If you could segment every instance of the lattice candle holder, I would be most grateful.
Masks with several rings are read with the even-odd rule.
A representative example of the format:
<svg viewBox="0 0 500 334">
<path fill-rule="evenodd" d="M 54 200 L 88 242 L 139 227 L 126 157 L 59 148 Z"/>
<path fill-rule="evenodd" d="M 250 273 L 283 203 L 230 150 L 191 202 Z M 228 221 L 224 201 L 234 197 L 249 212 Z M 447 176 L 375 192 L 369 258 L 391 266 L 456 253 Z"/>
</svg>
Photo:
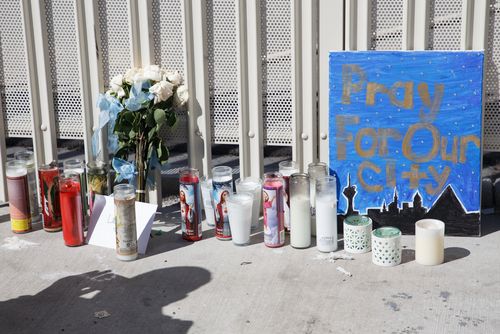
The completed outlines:
<svg viewBox="0 0 500 334">
<path fill-rule="evenodd" d="M 349 216 L 345 218 L 343 223 L 344 233 L 344 250 L 350 253 L 365 253 L 371 251 L 371 243 L 372 221 L 369 217 L 363 216 L 353 215 L 355 216 Z"/>
<path fill-rule="evenodd" d="M 402 252 L 401 245 L 401 232 L 398 228 L 392 227 L 382 227 L 372 231 L 372 262 L 377 265 L 389 267 L 397 265 L 401 263 Z"/>
</svg>

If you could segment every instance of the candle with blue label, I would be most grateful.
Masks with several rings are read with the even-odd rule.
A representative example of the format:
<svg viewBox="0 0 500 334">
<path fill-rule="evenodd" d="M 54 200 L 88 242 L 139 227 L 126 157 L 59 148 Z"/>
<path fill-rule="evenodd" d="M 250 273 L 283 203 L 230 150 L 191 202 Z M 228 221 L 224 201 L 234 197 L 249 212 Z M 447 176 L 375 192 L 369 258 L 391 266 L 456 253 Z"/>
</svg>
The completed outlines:
<svg viewBox="0 0 500 334">
<path fill-rule="evenodd" d="M 201 203 L 201 193 L 198 170 L 193 168 L 185 168 L 180 171 L 179 182 L 180 186 L 179 194 L 181 210 L 181 219 L 182 235 L 183 239 L 190 241 L 197 241 L 202 239 L 202 226 Z"/>
<path fill-rule="evenodd" d="M 217 166 L 212 169 L 213 199 L 213 205 L 216 228 L 216 238 L 220 240 L 232 240 L 226 199 L 233 193 L 232 181 L 233 183 L 232 174 L 232 168 L 227 166 Z"/>
</svg>

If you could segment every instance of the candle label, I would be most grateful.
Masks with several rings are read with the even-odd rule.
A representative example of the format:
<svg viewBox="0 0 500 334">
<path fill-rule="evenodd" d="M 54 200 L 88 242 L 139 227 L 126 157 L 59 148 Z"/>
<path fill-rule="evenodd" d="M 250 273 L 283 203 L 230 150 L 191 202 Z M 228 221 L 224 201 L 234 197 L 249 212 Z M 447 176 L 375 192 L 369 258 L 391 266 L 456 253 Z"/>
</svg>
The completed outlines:
<svg viewBox="0 0 500 334">
<path fill-rule="evenodd" d="M 89 210 L 91 214 L 94 205 L 95 199 L 96 194 L 102 195 L 106 195 L 108 192 L 107 188 L 108 184 L 107 172 L 106 174 L 105 170 L 103 174 L 94 173 L 88 173 L 88 184 L 89 200 L 88 198 L 89 204 Z"/>
<path fill-rule="evenodd" d="M 201 206 L 200 187 L 199 183 L 181 183 L 179 194 L 181 209 L 181 225 L 182 233 L 188 236 L 195 236 L 202 237 L 202 231 Z"/>
<path fill-rule="evenodd" d="M 12 231 L 17 233 L 30 231 L 32 227 L 31 222 L 30 204 L 28 188 L 28 183 L 27 174 L 19 177 L 11 177 L 7 176 L 7 184 L 9 200 L 9 206 L 11 222 L 11 227 Z"/>
<path fill-rule="evenodd" d="M 228 216 L 226 199 L 232 192 L 232 185 L 231 187 L 232 180 L 224 182 L 213 181 L 213 205 L 215 218 L 216 228 L 216 237 L 219 239 L 231 239 L 231 233 Z"/>
<path fill-rule="evenodd" d="M 36 188 L 36 172 L 34 168 L 28 168 L 27 178 L 28 180 L 29 206 L 30 204 L 30 213 L 32 220 L 38 220 L 39 218 L 38 199 Z"/>
<path fill-rule="evenodd" d="M 263 200 L 264 222 L 264 241 L 266 246 L 275 247 L 283 245 L 285 240 L 284 220 L 283 195 L 283 187 L 273 187 L 264 185 L 263 190 Z"/>
<path fill-rule="evenodd" d="M 42 207 L 43 221 L 43 226 L 45 230 L 52 231 L 56 231 L 61 230 L 62 226 L 61 218 L 59 189 L 58 180 L 59 173 L 57 169 L 52 169 L 54 170 L 40 171 L 39 170 L 40 193 Z"/>
<path fill-rule="evenodd" d="M 290 179 L 289 176 L 283 176 L 284 182 L 284 189 L 283 194 L 284 198 L 283 202 L 284 206 L 284 226 L 286 231 L 290 231 L 290 202 L 289 183 Z"/>
<path fill-rule="evenodd" d="M 136 228 L 135 205 L 135 198 L 123 200 L 119 200 L 115 198 L 116 222 L 115 226 L 116 232 L 116 251 L 118 255 L 127 256 L 137 254 L 137 235 Z"/>
</svg>

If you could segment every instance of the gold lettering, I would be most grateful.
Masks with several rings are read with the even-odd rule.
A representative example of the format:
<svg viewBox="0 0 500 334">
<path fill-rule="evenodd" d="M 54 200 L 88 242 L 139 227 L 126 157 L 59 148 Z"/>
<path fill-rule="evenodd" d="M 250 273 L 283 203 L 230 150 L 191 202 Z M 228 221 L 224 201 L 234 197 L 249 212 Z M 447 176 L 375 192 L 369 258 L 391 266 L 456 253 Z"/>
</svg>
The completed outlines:
<svg viewBox="0 0 500 334">
<path fill-rule="evenodd" d="M 343 64 L 342 67 L 342 80 L 343 84 L 342 95 L 342 104 L 350 104 L 351 102 L 350 98 L 352 93 L 361 91 L 366 80 L 366 76 L 364 72 L 359 65 L 351 64 Z M 357 74 L 359 77 L 359 81 L 355 83 L 353 81 L 353 74 Z"/>
<path fill-rule="evenodd" d="M 337 160 L 346 160 L 346 143 L 352 141 L 353 137 L 352 133 L 346 132 L 345 127 L 347 125 L 359 124 L 359 116 L 336 115 L 336 138 L 335 136 L 337 147 Z"/>
<path fill-rule="evenodd" d="M 365 158 L 369 158 L 374 156 L 377 144 L 377 136 L 376 131 L 372 128 L 362 128 L 356 133 L 355 142 L 355 147 L 356 151 L 361 157 Z M 367 136 L 371 137 L 371 145 L 369 149 L 364 151 L 362 147 L 361 146 L 362 137 Z"/>
<path fill-rule="evenodd" d="M 460 138 L 460 163 L 465 163 L 467 159 L 466 158 L 467 143 L 471 142 L 478 148 L 480 148 L 480 141 L 478 137 L 474 135 L 468 135 Z"/>
<path fill-rule="evenodd" d="M 402 136 L 398 130 L 390 128 L 380 128 L 382 129 L 378 129 L 379 145 L 379 154 L 380 156 L 384 156 L 388 154 L 388 138 L 392 138 L 396 140 L 401 140 Z"/>
<path fill-rule="evenodd" d="M 374 82 L 369 82 L 367 85 L 366 101 L 366 105 L 374 105 L 375 103 L 375 96 L 378 92 L 379 93 L 389 94 L 389 90 L 383 84 L 379 84 Z"/>
<path fill-rule="evenodd" d="M 443 136 L 442 138 L 441 136 L 441 157 L 443 161 L 450 161 L 454 163 L 457 163 L 458 159 L 458 137 L 456 136 L 453 137 L 453 141 L 452 150 L 450 154 L 447 153 L 448 142 L 448 138 Z"/>
<path fill-rule="evenodd" d="M 359 166 L 357 174 L 357 177 L 361 186 L 367 191 L 370 192 L 379 192 L 384 188 L 380 185 L 370 185 L 364 180 L 363 176 L 363 172 L 365 169 L 369 169 L 373 171 L 378 174 L 380 174 L 381 170 L 378 166 L 369 161 L 363 161 Z"/>
<path fill-rule="evenodd" d="M 437 186 L 432 188 L 432 184 L 428 183 L 425 187 L 426 192 L 430 195 L 434 195 L 438 193 L 444 186 L 450 174 L 451 170 L 451 168 L 447 166 L 443 169 L 442 173 L 440 175 L 438 172 L 433 166 L 429 166 L 428 169 L 433 179 L 437 184 Z"/>
<path fill-rule="evenodd" d="M 395 186 L 396 188 L 396 172 L 395 167 L 396 165 L 395 160 L 388 160 L 386 164 L 386 184 L 388 188 L 393 189 Z"/>
<path fill-rule="evenodd" d="M 424 172 L 419 172 L 419 165 L 415 164 L 411 164 L 410 172 L 403 172 L 402 174 L 402 178 L 405 179 L 409 179 L 410 181 L 410 189 L 417 189 L 419 185 L 421 179 L 423 179 L 427 178 L 427 174 Z"/>
<path fill-rule="evenodd" d="M 413 108 L 413 81 L 403 82 L 398 81 L 392 85 L 390 92 L 390 99 L 392 104 L 402 108 L 409 109 Z M 402 102 L 396 98 L 396 91 L 400 88 L 404 88 L 404 94 Z"/>
<path fill-rule="evenodd" d="M 410 127 L 404 137 L 402 145 L 403 149 L 403 153 L 406 158 L 414 162 L 420 163 L 427 162 L 433 159 L 437 154 L 439 150 L 439 133 L 436 127 L 429 123 L 416 123 Z M 422 128 L 431 132 L 433 141 L 431 150 L 425 155 L 421 156 L 417 156 L 412 150 L 411 145 L 413 137 L 416 131 L 421 130 Z"/>
<path fill-rule="evenodd" d="M 444 84 L 434 84 L 434 99 L 431 100 L 429 89 L 427 83 L 419 83 L 417 89 L 420 97 L 424 105 L 430 110 L 428 115 L 425 113 L 423 107 L 419 112 L 419 117 L 422 122 L 433 122 L 435 119 L 440 109 L 441 102 L 444 94 Z"/>
</svg>

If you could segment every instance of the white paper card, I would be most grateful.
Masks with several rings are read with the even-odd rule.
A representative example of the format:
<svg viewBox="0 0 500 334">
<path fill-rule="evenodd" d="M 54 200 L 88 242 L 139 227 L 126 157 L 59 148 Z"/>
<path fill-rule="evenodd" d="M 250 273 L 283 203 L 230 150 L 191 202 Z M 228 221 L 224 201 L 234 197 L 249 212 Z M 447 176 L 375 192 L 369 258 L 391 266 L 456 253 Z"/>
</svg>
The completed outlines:
<svg viewBox="0 0 500 334">
<path fill-rule="evenodd" d="M 114 203 L 114 197 L 108 196 L 96 195 L 94 205 L 90 219 L 86 240 L 87 244 L 115 249 L 116 245 L 115 227 L 114 216 L 115 212 Z M 136 220 L 136 224 L 138 240 L 138 254 L 145 254 L 151 231 L 154 218 L 157 208 L 157 204 L 152 204 L 140 202 L 135 202 Z"/>
</svg>

